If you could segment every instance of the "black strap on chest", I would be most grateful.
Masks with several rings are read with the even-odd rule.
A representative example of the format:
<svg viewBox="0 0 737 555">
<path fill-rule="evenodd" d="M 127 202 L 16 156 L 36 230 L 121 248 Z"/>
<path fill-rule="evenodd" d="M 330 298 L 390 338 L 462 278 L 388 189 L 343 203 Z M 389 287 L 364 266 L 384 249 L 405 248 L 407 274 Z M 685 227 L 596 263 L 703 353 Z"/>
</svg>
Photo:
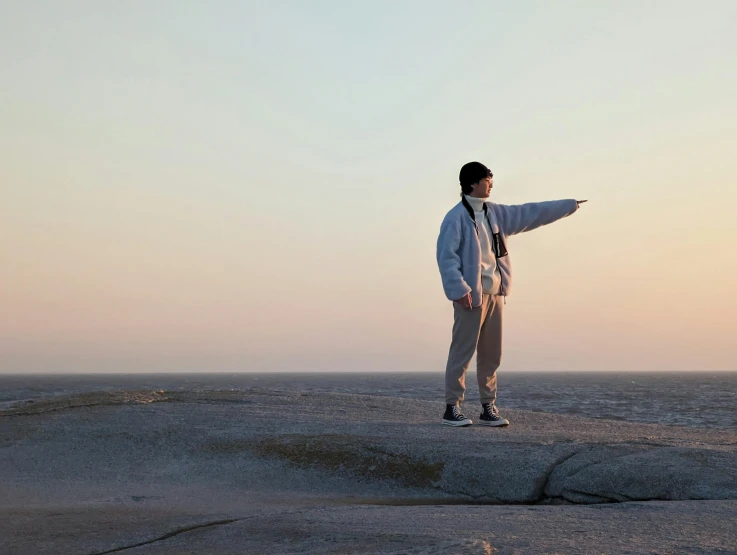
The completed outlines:
<svg viewBox="0 0 737 555">
<path fill-rule="evenodd" d="M 489 225 L 489 228 L 492 233 L 492 248 L 496 258 L 504 257 L 508 254 L 503 238 L 499 232 L 494 233 L 494 227 L 490 220 L 486 203 L 482 204 L 485 218 Z M 462 204 L 467 211 L 475 228 L 477 236 L 479 236 L 479 231 L 475 216 L 474 211 L 467 200 L 464 195 L 462 198 Z"/>
</svg>

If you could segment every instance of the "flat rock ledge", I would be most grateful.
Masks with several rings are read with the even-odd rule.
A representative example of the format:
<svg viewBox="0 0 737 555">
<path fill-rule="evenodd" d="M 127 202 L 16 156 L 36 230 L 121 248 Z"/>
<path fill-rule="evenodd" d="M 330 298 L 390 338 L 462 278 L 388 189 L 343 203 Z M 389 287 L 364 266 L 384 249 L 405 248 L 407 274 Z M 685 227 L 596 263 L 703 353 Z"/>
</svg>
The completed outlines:
<svg viewBox="0 0 737 555">
<path fill-rule="evenodd" d="M 165 501 L 177 495 L 215 504 L 238 491 L 345 499 L 352 503 L 403 504 L 548 504 L 561 503 L 590 504 L 633 501 L 737 500 L 737 435 L 733 432 L 636 424 L 504 409 L 512 424 L 509 428 L 453 428 L 440 426 L 442 403 L 383 397 L 342 394 L 304 394 L 288 391 L 254 389 L 246 391 L 109 391 L 21 402 L 0 411 L 0 472 L 6 506 L 61 502 L 87 502 L 148 495 Z"/>
</svg>

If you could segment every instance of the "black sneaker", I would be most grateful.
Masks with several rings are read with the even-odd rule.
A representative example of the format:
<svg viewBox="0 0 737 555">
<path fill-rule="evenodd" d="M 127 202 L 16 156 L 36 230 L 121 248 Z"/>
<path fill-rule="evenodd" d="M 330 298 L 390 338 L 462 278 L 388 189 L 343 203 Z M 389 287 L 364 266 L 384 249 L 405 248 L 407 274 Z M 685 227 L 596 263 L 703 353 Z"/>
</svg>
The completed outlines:
<svg viewBox="0 0 737 555">
<path fill-rule="evenodd" d="M 442 423 L 444 425 L 462 427 L 471 425 L 472 421 L 463 415 L 458 405 L 446 405 L 446 410 L 443 416 Z"/>
<path fill-rule="evenodd" d="M 479 417 L 479 422 L 481 425 L 490 426 L 501 427 L 509 425 L 509 421 L 499 415 L 496 406 L 492 404 L 484 403 L 486 404 L 482 404 L 482 412 Z"/>
</svg>

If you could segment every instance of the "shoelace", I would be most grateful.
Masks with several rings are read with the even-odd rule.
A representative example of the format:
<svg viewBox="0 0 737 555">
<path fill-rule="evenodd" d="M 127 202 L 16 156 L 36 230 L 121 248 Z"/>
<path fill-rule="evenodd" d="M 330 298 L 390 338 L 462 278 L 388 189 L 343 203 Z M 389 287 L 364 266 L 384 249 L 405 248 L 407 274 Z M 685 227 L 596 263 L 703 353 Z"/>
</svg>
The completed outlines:
<svg viewBox="0 0 737 555">
<path fill-rule="evenodd" d="M 453 414 L 454 417 L 458 419 L 465 419 L 465 417 L 459 409 L 458 406 L 454 406 L 452 410 Z"/>
<path fill-rule="evenodd" d="M 488 416 L 493 419 L 497 419 L 499 418 L 498 414 L 498 410 L 495 405 L 484 405 L 484 413 Z"/>
</svg>

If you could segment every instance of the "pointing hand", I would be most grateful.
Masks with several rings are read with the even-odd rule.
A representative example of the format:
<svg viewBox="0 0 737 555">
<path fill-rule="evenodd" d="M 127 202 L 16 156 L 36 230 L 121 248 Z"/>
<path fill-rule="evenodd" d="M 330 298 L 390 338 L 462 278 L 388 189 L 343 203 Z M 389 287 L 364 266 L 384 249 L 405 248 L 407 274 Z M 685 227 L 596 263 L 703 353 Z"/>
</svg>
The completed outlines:
<svg viewBox="0 0 737 555">
<path fill-rule="evenodd" d="M 588 200 L 577 200 L 577 207 L 580 207 L 581 204 L 588 202 Z"/>
</svg>

